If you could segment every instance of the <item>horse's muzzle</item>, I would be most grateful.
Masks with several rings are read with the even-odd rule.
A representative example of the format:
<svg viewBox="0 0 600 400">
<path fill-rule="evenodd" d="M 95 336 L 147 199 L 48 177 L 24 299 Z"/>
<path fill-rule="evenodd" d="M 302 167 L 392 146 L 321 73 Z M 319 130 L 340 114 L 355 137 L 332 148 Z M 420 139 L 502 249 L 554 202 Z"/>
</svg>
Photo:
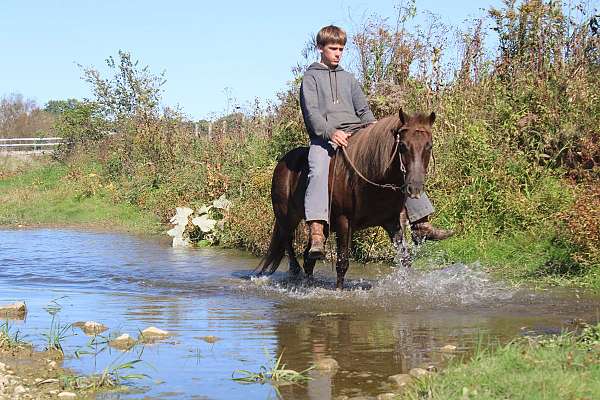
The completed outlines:
<svg viewBox="0 0 600 400">
<path fill-rule="evenodd" d="M 420 183 L 409 183 L 406 187 L 406 191 L 409 197 L 413 199 L 417 199 L 421 197 L 422 192 L 423 194 L 424 186 L 422 182 Z"/>
</svg>

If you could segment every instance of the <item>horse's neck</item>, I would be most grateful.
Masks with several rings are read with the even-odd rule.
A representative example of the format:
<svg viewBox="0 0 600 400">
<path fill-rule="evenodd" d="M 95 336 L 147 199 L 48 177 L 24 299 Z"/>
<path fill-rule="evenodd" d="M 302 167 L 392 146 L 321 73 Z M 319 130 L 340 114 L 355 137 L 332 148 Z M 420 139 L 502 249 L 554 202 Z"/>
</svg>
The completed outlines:
<svg viewBox="0 0 600 400">
<path fill-rule="evenodd" d="M 391 124 L 392 121 L 384 119 L 379 121 L 378 124 L 387 124 L 379 127 L 375 125 L 370 127 L 360 133 L 347 149 L 347 155 L 352 161 L 357 170 L 371 180 L 381 180 L 386 178 L 384 168 L 389 162 L 392 155 L 391 150 L 393 146 L 393 136 L 390 130 L 387 126 Z M 353 167 L 346 165 L 351 169 Z"/>
</svg>

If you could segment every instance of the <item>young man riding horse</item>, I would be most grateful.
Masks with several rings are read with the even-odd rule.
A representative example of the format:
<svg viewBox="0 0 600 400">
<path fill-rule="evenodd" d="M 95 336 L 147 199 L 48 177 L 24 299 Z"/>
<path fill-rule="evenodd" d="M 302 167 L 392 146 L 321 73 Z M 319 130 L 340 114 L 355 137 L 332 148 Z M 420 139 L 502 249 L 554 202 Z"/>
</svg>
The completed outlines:
<svg viewBox="0 0 600 400">
<path fill-rule="evenodd" d="M 328 184 L 330 160 L 338 147 L 346 147 L 350 136 L 365 127 L 376 122 L 375 118 L 369 108 L 365 95 L 356 79 L 339 65 L 347 39 L 346 34 L 341 28 L 331 25 L 323 28 L 319 31 L 316 38 L 318 49 L 321 54 L 320 62 L 312 63 L 304 75 L 300 91 L 301 108 L 305 124 L 310 136 L 310 145 L 308 157 L 309 173 L 304 202 L 306 221 L 309 225 L 311 246 L 308 252 L 310 258 L 319 259 L 324 257 L 325 247 L 324 227 L 329 223 L 329 201 Z M 434 209 L 427 196 L 423 194 L 420 198 L 410 198 L 406 200 L 406 212 L 411 225 L 412 237 L 415 242 L 421 242 L 425 240 L 442 240 L 452 235 L 453 231 L 434 228 L 428 220 Z"/>
</svg>

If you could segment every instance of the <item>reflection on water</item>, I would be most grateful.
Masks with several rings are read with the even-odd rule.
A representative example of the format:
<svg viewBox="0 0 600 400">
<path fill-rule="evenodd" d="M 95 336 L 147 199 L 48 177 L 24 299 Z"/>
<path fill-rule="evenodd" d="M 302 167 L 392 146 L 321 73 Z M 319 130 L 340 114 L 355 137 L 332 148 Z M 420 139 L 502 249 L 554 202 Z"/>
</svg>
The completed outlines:
<svg viewBox="0 0 600 400">
<path fill-rule="evenodd" d="M 209 249 L 174 249 L 159 241 L 120 234 L 41 229 L 0 231 L 0 303 L 25 300 L 30 310 L 25 321 L 15 323 L 37 346 L 42 347 L 42 335 L 49 327 L 50 317 L 43 307 L 56 298 L 62 307 L 59 316 L 62 323 L 91 320 L 109 325 L 111 334 L 128 333 L 133 336 L 150 325 L 176 333 L 171 340 L 144 348 L 142 365 L 136 370 L 152 377 L 136 385 L 144 394 L 115 394 L 109 398 L 172 398 L 255 399 L 276 398 L 277 394 L 270 385 L 241 385 L 230 380 L 232 372 L 237 369 L 257 371 L 275 354 L 284 353 L 284 362 L 292 369 L 303 370 L 320 357 L 334 357 L 340 365 L 338 373 L 332 376 L 311 372 L 314 379 L 305 385 L 279 386 L 281 397 L 288 399 L 330 399 L 339 395 L 375 395 L 392 390 L 386 378 L 418 366 L 443 365 L 446 357 L 438 349 L 447 344 L 455 345 L 462 354 L 471 350 L 483 334 L 489 340 L 505 340 L 515 335 L 537 332 L 560 331 L 574 318 L 593 320 L 599 315 L 597 299 L 570 292 L 533 292 L 511 289 L 492 281 L 475 266 L 453 265 L 432 273 L 404 272 L 384 266 L 352 267 L 348 282 L 351 290 L 340 292 L 329 290 L 336 281 L 328 266 L 319 266 L 316 282 L 289 282 L 285 273 L 278 273 L 270 279 L 248 280 L 240 279 L 255 267 L 257 260 L 239 252 Z M 83 374 L 103 368 L 116 359 L 127 361 L 135 355 L 111 350 L 94 357 L 67 359 L 66 364 Z M 64 344 L 68 355 L 85 345 L 87 338 L 77 328 Z"/>
</svg>

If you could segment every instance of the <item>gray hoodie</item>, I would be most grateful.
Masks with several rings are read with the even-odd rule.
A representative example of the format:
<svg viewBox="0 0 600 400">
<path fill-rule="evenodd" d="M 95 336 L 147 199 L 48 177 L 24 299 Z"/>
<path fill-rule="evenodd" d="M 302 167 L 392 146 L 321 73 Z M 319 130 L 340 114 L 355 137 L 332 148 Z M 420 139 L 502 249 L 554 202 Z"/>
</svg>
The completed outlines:
<svg viewBox="0 0 600 400">
<path fill-rule="evenodd" d="M 338 129 L 351 131 L 360 126 L 376 120 L 370 110 L 365 96 L 359 84 L 352 74 L 344 70 L 339 65 L 333 70 L 315 61 L 304 74 L 300 90 L 300 103 L 305 124 L 311 138 L 318 137 L 328 140 L 333 132 Z"/>
</svg>

